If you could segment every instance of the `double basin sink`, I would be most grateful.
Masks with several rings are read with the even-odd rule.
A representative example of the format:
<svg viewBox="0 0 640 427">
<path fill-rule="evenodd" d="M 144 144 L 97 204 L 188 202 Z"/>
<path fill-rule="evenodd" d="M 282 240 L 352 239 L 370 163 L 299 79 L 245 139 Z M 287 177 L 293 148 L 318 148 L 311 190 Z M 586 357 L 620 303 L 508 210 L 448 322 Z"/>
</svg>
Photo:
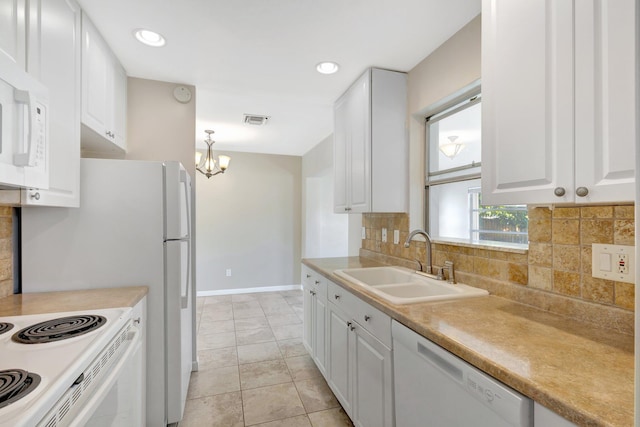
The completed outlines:
<svg viewBox="0 0 640 427">
<path fill-rule="evenodd" d="M 333 271 L 336 275 L 357 285 L 363 286 L 380 297 L 394 304 L 406 304 L 422 302 L 450 300 L 488 295 L 486 290 L 481 289 L 458 283 L 452 284 L 442 280 L 438 280 L 433 276 L 423 274 L 400 267 L 391 266 L 387 267 L 377 267 L 344 269 Z"/>
</svg>

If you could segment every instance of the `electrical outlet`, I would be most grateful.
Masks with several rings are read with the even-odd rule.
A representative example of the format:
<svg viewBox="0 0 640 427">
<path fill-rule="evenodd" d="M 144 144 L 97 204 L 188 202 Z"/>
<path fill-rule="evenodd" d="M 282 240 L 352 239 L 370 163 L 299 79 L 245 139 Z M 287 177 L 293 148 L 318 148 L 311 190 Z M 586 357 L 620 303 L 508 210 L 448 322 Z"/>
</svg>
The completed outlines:
<svg viewBox="0 0 640 427">
<path fill-rule="evenodd" d="M 226 269 L 226 277 L 231 277 L 232 273 L 230 268 L 228 269 Z"/>
<path fill-rule="evenodd" d="M 592 276 L 603 279 L 631 283 L 635 282 L 635 246 L 604 244 L 592 244 Z"/>
<path fill-rule="evenodd" d="M 366 239 L 366 230 L 364 226 L 361 229 L 361 239 L 364 240 Z"/>
<path fill-rule="evenodd" d="M 382 237 L 382 242 L 387 242 L 387 230 L 386 228 L 382 228 L 381 239 Z"/>
<path fill-rule="evenodd" d="M 394 238 L 394 244 L 399 244 L 399 230 L 394 230 L 394 235 L 393 240 Z"/>
</svg>

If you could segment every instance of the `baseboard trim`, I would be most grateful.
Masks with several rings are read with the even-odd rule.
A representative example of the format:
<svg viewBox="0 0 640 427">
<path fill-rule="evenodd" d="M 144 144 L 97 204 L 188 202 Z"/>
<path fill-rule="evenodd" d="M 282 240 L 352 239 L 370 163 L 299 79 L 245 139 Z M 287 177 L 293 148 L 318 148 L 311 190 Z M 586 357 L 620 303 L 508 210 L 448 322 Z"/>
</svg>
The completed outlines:
<svg viewBox="0 0 640 427">
<path fill-rule="evenodd" d="M 215 290 L 197 291 L 197 297 L 206 296 L 215 296 L 219 295 L 240 294 L 251 293 L 270 292 L 277 291 L 298 290 L 302 289 L 302 285 L 286 285 L 282 286 L 257 287 L 251 288 L 231 289 Z"/>
</svg>

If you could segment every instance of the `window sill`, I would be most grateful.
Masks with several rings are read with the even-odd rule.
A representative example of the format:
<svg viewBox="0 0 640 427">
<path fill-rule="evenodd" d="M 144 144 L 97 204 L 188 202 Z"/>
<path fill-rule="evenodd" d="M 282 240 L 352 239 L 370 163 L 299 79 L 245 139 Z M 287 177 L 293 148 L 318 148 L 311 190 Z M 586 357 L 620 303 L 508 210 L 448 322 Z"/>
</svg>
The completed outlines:
<svg viewBox="0 0 640 427">
<path fill-rule="evenodd" d="M 467 239 L 461 239 L 445 237 L 432 237 L 432 243 L 439 244 L 458 246 L 495 251 L 506 252 L 521 254 L 528 254 L 528 244 L 523 244 L 503 242 L 487 241 L 474 241 Z"/>
</svg>

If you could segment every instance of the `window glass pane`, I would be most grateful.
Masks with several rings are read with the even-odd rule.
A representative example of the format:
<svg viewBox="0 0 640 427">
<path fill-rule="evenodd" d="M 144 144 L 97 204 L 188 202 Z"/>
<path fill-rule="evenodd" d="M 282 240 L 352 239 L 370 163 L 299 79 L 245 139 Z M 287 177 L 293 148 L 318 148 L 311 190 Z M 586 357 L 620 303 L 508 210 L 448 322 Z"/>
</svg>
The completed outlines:
<svg viewBox="0 0 640 427">
<path fill-rule="evenodd" d="M 481 197 L 480 188 L 471 188 L 469 191 L 470 219 L 471 227 L 471 239 L 475 241 L 495 241 L 524 244 L 528 244 L 528 215 L 526 205 L 510 205 L 490 206 L 481 204 Z"/>
<path fill-rule="evenodd" d="M 429 187 L 429 229 L 432 237 L 464 239 L 469 240 L 471 235 L 470 226 L 470 207 L 469 190 L 473 188 L 477 188 L 480 184 L 480 179 L 475 180 L 455 182 L 447 184 L 436 185 Z"/>
<path fill-rule="evenodd" d="M 433 119 L 428 122 L 429 172 L 435 172 L 481 162 L 481 104 L 477 103 L 464 109 L 438 119 Z"/>
</svg>

